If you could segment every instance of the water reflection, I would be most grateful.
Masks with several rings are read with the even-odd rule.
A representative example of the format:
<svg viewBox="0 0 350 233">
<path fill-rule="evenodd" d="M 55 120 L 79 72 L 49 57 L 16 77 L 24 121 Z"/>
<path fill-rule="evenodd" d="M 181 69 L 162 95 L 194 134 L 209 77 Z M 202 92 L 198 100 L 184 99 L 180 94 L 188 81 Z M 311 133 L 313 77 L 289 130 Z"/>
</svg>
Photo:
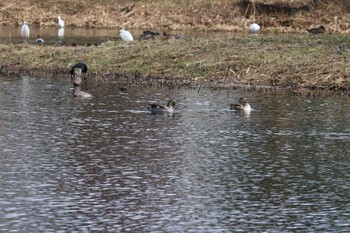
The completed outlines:
<svg viewBox="0 0 350 233">
<path fill-rule="evenodd" d="M 58 32 L 56 27 L 36 27 L 29 25 L 31 32 L 30 42 L 34 41 L 36 35 L 41 35 L 45 41 L 45 45 L 54 45 L 57 41 L 58 38 L 61 39 L 64 37 L 67 44 L 75 43 L 79 45 L 84 45 L 89 43 L 93 43 L 98 41 L 119 40 L 119 28 L 110 29 L 104 28 L 73 28 L 67 27 L 58 29 Z M 167 31 L 163 29 L 152 29 L 152 31 L 159 32 L 161 36 L 165 32 L 177 34 L 183 34 L 187 38 L 195 37 L 208 38 L 208 37 L 213 38 L 220 36 L 220 39 L 232 37 L 232 33 L 228 32 L 214 33 L 195 31 L 179 31 L 175 32 Z M 0 43 L 21 43 L 21 35 L 19 27 L 4 26 L 0 26 Z M 144 29 L 128 29 L 137 40 L 142 33 L 143 33 Z"/>
<path fill-rule="evenodd" d="M 350 227 L 349 216 L 349 159 L 347 155 L 350 148 L 349 107 L 350 101 L 346 98 L 308 98 L 276 94 L 242 93 L 231 90 L 219 91 L 133 87 L 128 87 L 126 91 L 120 91 L 118 86 L 93 85 L 94 99 L 82 100 L 73 98 L 70 78 L 1 77 L 0 82 L 0 126 L 1 132 L 0 175 L 0 231 L 48 232 L 53 231 L 93 231 L 114 232 L 121 231 L 144 232 L 250 232 L 254 231 L 281 232 L 310 232 L 314 231 L 335 232 L 347 231 Z M 149 102 L 163 103 L 167 99 L 176 99 L 178 107 L 173 116 L 163 115 L 151 115 L 147 110 Z M 229 104 L 248 94 L 253 110 L 248 118 L 228 109 Z"/>
<path fill-rule="evenodd" d="M 76 43 L 80 45 L 83 45 L 87 43 L 91 43 L 97 40 L 102 40 L 117 39 L 119 36 L 116 30 L 110 29 L 93 29 L 71 28 L 61 28 L 57 29 L 56 27 L 48 28 L 42 28 L 38 27 L 30 26 L 31 33 L 30 42 L 34 42 L 36 35 L 41 35 L 45 41 L 45 45 L 54 45 L 58 39 L 62 39 L 64 37 L 68 44 Z M 21 39 L 20 28 L 16 27 L 0 26 L 0 43 L 20 43 Z"/>
</svg>

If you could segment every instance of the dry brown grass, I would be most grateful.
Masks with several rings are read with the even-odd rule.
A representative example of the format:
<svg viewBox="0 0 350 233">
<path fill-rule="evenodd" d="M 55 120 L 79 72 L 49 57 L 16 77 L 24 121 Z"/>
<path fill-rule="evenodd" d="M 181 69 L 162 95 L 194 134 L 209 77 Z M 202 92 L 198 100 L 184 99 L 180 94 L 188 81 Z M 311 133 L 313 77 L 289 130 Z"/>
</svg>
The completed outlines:
<svg viewBox="0 0 350 233">
<path fill-rule="evenodd" d="M 242 0 L 164 0 L 160 1 L 142 0 L 119 1 L 105 0 L 96 1 L 90 0 L 49 0 L 45 1 L 35 0 L 1 0 L 0 5 L 0 21 L 2 25 L 20 25 L 25 19 L 30 25 L 47 26 L 57 26 L 57 16 L 60 15 L 65 21 L 67 26 L 88 27 L 108 27 L 112 28 L 124 26 L 130 28 L 182 29 L 241 31 L 247 31 L 247 26 L 254 21 L 260 23 L 265 31 L 294 32 L 300 32 L 312 26 L 325 25 L 329 33 L 349 33 L 350 11 L 350 1 L 342 0 L 316 0 L 317 5 L 310 5 L 310 0 L 295 0 L 291 1 L 281 0 L 255 0 L 255 3 L 267 3 L 271 4 L 284 3 L 292 7 L 297 7 L 307 4 L 311 6 L 310 11 L 297 13 L 291 15 L 280 12 L 272 13 L 257 11 L 253 14 L 250 7 L 246 8 L 242 7 Z"/>
<path fill-rule="evenodd" d="M 41 72 L 57 74 L 68 73 L 70 66 L 81 59 L 89 65 L 91 78 L 105 82 L 125 82 L 131 84 L 149 83 L 154 81 L 171 85 L 180 85 L 220 87 L 237 87 L 246 86 L 258 89 L 262 87 L 273 87 L 294 90 L 312 90 L 321 93 L 350 93 L 350 80 L 349 51 L 339 54 L 335 48 L 340 44 L 350 48 L 350 40 L 345 36 L 337 36 L 325 35 L 318 37 L 311 37 L 305 34 L 293 35 L 271 35 L 261 34 L 256 36 L 247 34 L 229 39 L 191 39 L 176 41 L 167 41 L 161 40 L 127 43 L 111 41 L 107 42 L 101 47 L 43 47 L 27 45 L 0 45 L 0 57 L 1 71 L 5 73 L 24 73 Z"/>
<path fill-rule="evenodd" d="M 140 0 L 119 1 L 105 0 L 96 1 L 90 0 L 61 0 L 55 1 L 23 0 L 1 0 L 0 5 L 0 22 L 5 25 L 19 25 L 25 18 L 31 25 L 46 26 L 57 26 L 57 15 L 64 17 L 67 27 L 104 27 L 153 28 L 162 30 L 179 29 L 246 31 L 249 24 L 255 21 L 262 25 L 262 31 L 278 33 L 277 35 L 263 34 L 256 36 L 245 35 L 225 40 L 221 39 L 189 39 L 182 41 L 164 41 L 160 40 L 127 44 L 111 41 L 98 48 L 86 47 L 69 47 L 63 48 L 14 45 L 0 45 L 0 70 L 5 73 L 44 72 L 56 74 L 66 73 L 70 65 L 79 60 L 85 60 L 91 69 L 90 75 L 105 82 L 121 82 L 142 83 L 157 80 L 157 82 L 180 85 L 202 85 L 214 87 L 268 87 L 280 87 L 295 90 L 316 90 L 322 93 L 338 91 L 349 91 L 350 86 L 348 58 L 350 54 L 346 51 L 342 54 L 336 53 L 336 48 L 340 43 L 350 48 L 350 42 L 347 36 L 340 35 L 349 33 L 350 12 L 350 2 L 345 0 L 318 0 L 316 5 L 311 5 L 310 11 L 280 11 L 252 11 L 250 6 L 243 7 L 242 0 L 166 0 L 162 1 Z M 287 1 L 283 0 L 256 0 L 255 3 L 282 4 L 297 8 L 311 2 L 302 0 Z M 309 37 L 304 29 L 325 24 L 328 33 L 320 37 Z M 280 34 L 282 32 L 304 32 L 298 35 Z"/>
</svg>

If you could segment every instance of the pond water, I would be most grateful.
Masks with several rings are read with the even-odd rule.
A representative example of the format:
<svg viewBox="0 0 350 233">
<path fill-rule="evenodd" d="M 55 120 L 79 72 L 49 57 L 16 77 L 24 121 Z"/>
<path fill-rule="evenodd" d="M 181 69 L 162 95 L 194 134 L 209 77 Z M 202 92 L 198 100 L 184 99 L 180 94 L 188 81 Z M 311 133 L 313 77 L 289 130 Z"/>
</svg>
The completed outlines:
<svg viewBox="0 0 350 233">
<path fill-rule="evenodd" d="M 34 44 L 36 38 L 39 34 L 45 41 L 44 45 L 52 45 L 56 44 L 60 40 L 64 40 L 69 46 L 73 43 L 80 45 L 84 45 L 88 43 L 97 43 L 109 40 L 120 40 L 119 33 L 120 28 L 109 29 L 107 28 L 75 28 L 67 27 L 62 31 L 55 27 L 46 27 L 42 28 L 28 25 L 30 26 L 30 38 L 29 42 Z M 5 26 L 0 26 L 0 43 L 6 44 L 13 43 L 22 43 L 21 32 L 20 34 L 21 27 Z M 170 31 L 163 29 L 152 29 L 152 30 L 161 34 L 164 32 L 170 33 L 179 34 L 183 33 L 186 37 L 200 37 L 202 38 L 211 37 L 211 38 L 220 36 L 220 38 L 226 38 L 232 37 L 232 32 L 219 32 L 221 33 L 212 32 L 190 31 L 191 30 L 183 31 Z M 139 29 L 127 29 L 134 35 L 134 39 L 138 39 L 141 34 L 142 34 L 143 30 Z"/>
<path fill-rule="evenodd" d="M 42 28 L 38 27 L 30 26 L 30 39 L 29 43 L 35 43 L 35 40 L 38 34 L 43 38 L 45 42 L 44 45 L 54 45 L 58 40 L 62 40 L 66 41 L 68 45 L 72 44 L 73 42 L 83 46 L 86 43 L 91 43 L 99 41 L 103 41 L 111 39 L 115 39 L 119 38 L 119 33 L 117 29 L 97 29 L 75 28 L 64 28 L 63 30 L 59 30 L 59 28 L 53 27 L 48 27 Z M 20 43 L 22 42 L 20 30 L 21 30 L 21 26 L 17 27 L 7 26 L 2 26 L 0 29 L 0 43 Z M 138 30 L 137 33 L 141 33 Z"/>
<path fill-rule="evenodd" d="M 147 87 L 128 87 L 126 91 L 120 91 L 118 86 L 97 84 L 91 86 L 94 97 L 88 100 L 74 99 L 72 95 L 72 85 L 68 77 L 0 77 L 0 195 L 0 232 L 316 232 L 350 232 L 350 99 L 346 97 L 306 97 L 277 93 L 266 94 L 225 90 L 220 91 Z M 177 100 L 177 108 L 173 115 L 151 115 L 147 110 L 148 103 L 162 103 L 171 98 Z M 242 95 L 249 99 L 253 109 L 250 115 L 244 115 L 228 110 L 229 103 L 236 102 Z"/>
</svg>

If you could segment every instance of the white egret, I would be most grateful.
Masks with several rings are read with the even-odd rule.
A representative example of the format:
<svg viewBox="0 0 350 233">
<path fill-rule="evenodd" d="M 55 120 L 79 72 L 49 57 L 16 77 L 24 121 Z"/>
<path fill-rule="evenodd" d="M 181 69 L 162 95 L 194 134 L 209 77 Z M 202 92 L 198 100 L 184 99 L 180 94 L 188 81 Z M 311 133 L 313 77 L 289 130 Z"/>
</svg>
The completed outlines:
<svg viewBox="0 0 350 233">
<path fill-rule="evenodd" d="M 134 39 L 131 33 L 130 32 L 125 30 L 125 28 L 122 28 L 120 31 L 120 36 L 123 41 L 129 42 L 134 40 Z"/>
<path fill-rule="evenodd" d="M 28 25 L 26 21 L 24 21 L 24 25 L 23 23 L 21 30 L 21 35 L 23 40 L 28 40 L 30 35 L 30 30 Z"/>
<path fill-rule="evenodd" d="M 63 20 L 62 20 L 60 16 L 58 16 L 58 24 L 60 28 L 64 28 L 65 24 Z"/>
<path fill-rule="evenodd" d="M 64 36 L 65 31 L 64 28 L 59 28 L 58 31 L 58 36 L 59 38 L 63 38 Z"/>
<path fill-rule="evenodd" d="M 258 24 L 254 23 L 249 26 L 250 32 L 255 33 L 256 33 L 260 30 L 260 26 Z"/>
</svg>

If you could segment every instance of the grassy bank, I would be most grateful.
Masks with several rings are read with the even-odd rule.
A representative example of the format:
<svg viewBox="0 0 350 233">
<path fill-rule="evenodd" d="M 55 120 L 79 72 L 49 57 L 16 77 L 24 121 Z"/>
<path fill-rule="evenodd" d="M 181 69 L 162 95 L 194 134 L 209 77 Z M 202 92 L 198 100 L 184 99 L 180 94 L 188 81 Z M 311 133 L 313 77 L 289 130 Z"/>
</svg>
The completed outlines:
<svg viewBox="0 0 350 233">
<path fill-rule="evenodd" d="M 91 79 L 109 83 L 137 84 L 162 83 L 182 86 L 237 87 L 249 85 L 249 87 L 259 89 L 263 86 L 286 89 L 301 92 L 310 92 L 324 94 L 344 93 L 349 95 L 350 89 L 350 67 L 349 52 L 338 53 L 336 47 L 341 44 L 346 46 L 350 44 L 350 40 L 345 36 L 337 36 L 325 35 L 317 37 L 302 34 L 292 35 L 279 35 L 265 34 L 253 35 L 244 34 L 225 40 L 213 39 L 189 38 L 185 40 L 172 40 L 138 41 L 131 43 L 124 43 L 120 41 L 107 41 L 99 47 L 60 47 L 25 45 L 0 45 L 0 71 L 4 73 L 35 73 L 68 74 L 71 65 L 78 61 L 85 61 L 88 65 Z"/>
</svg>

